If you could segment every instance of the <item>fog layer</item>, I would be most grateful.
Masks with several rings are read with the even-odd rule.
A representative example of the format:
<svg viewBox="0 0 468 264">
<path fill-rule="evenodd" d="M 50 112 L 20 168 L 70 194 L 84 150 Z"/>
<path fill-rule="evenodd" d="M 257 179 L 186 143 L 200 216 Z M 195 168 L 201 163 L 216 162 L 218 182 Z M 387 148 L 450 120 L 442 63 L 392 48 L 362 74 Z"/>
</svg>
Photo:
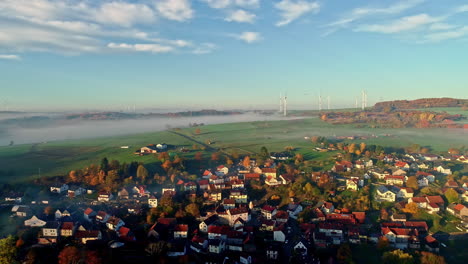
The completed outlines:
<svg viewBox="0 0 468 264">
<path fill-rule="evenodd" d="M 66 120 L 62 119 L 44 122 L 39 126 L 35 125 L 31 126 L 7 124 L 0 124 L 0 146 L 8 145 L 12 141 L 16 144 L 35 143 L 58 140 L 79 139 L 140 133 L 144 132 L 161 131 L 171 127 L 188 127 L 190 123 L 203 123 L 206 125 L 213 124 L 258 121 L 280 120 L 285 118 L 278 116 L 271 116 L 256 114 L 240 114 L 238 115 L 214 116 L 188 117 L 166 118 L 165 117 L 148 119 L 124 120 L 96 121 L 98 120 L 85 121 L 83 120 Z"/>
</svg>

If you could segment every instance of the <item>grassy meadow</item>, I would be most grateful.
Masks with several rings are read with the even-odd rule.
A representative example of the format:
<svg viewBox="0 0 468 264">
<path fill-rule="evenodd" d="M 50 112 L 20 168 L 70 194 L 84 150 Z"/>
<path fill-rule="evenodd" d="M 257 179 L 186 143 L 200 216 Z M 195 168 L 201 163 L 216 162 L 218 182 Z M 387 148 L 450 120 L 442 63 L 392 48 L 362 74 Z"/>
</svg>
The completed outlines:
<svg viewBox="0 0 468 264">
<path fill-rule="evenodd" d="M 175 152 L 182 147 L 192 148 L 196 141 L 204 143 L 211 141 L 210 147 L 221 150 L 226 153 L 248 154 L 258 152 L 262 146 L 266 146 L 269 151 L 282 151 L 287 145 L 296 148 L 296 152 L 303 154 L 305 159 L 323 159 L 329 157 L 332 153 L 322 153 L 313 151 L 312 143 L 304 137 L 317 136 L 348 136 L 359 135 L 364 136 L 375 135 L 379 137 L 362 140 L 356 140 L 357 143 L 364 141 L 368 144 L 376 144 L 385 146 L 404 147 L 415 143 L 424 146 L 430 146 L 435 151 L 445 151 L 450 147 L 458 147 L 462 145 L 468 145 L 468 131 L 456 129 L 384 129 L 356 128 L 351 125 L 332 125 L 313 117 L 312 118 L 281 120 L 283 121 L 263 121 L 209 125 L 201 126 L 199 135 L 195 133 L 196 128 L 184 128 L 175 130 L 178 134 L 167 131 L 90 139 L 61 141 L 0 147 L 0 182 L 19 182 L 41 176 L 55 176 L 65 174 L 74 169 L 82 168 L 93 163 L 98 164 L 103 157 L 122 162 L 140 161 L 146 164 L 158 162 L 153 155 L 139 156 L 132 154 L 135 150 L 142 146 L 164 142 L 176 146 Z M 196 151 L 177 154 L 191 159 Z M 121 149 L 120 146 L 131 146 L 127 149 Z M 389 134 L 393 136 L 383 136 Z"/>
</svg>

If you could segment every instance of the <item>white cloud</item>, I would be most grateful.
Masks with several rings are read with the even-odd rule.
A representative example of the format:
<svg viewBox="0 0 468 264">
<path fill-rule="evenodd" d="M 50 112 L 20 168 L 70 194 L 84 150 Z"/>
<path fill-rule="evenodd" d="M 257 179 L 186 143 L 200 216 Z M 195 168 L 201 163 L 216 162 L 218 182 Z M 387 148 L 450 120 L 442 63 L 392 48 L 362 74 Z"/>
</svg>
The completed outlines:
<svg viewBox="0 0 468 264">
<path fill-rule="evenodd" d="M 210 7 L 216 9 L 221 9 L 236 6 L 246 8 L 258 8 L 260 5 L 260 0 L 200 0 L 200 1 L 205 3 Z"/>
<path fill-rule="evenodd" d="M 440 20 L 439 18 L 432 17 L 426 14 L 421 14 L 417 15 L 404 17 L 387 24 L 381 24 L 361 25 L 356 28 L 355 31 L 362 32 L 372 32 L 389 34 L 412 30 L 419 28 L 422 26 L 430 24 L 436 22 Z"/>
<path fill-rule="evenodd" d="M 243 32 L 237 35 L 232 35 L 236 38 L 250 44 L 253 43 L 258 42 L 262 40 L 260 33 L 256 32 Z"/>
<path fill-rule="evenodd" d="M 281 12 L 280 16 L 283 18 L 280 21 L 276 23 L 276 26 L 283 26 L 288 24 L 302 16 L 310 12 L 318 12 L 320 8 L 320 4 L 318 2 L 301 0 L 282 0 L 274 5 L 276 9 L 280 10 Z"/>
<path fill-rule="evenodd" d="M 456 8 L 455 12 L 457 13 L 461 13 L 468 12 L 468 5 L 461 5 L 463 6 L 458 6 L 460 7 Z"/>
<path fill-rule="evenodd" d="M 448 24 L 446 23 L 434 23 L 429 26 L 429 29 L 433 31 L 446 30 L 452 29 L 457 27 L 458 26 Z"/>
<path fill-rule="evenodd" d="M 213 52 L 217 47 L 215 44 L 211 43 L 203 43 L 199 45 L 192 50 L 192 53 L 195 54 L 199 55 L 203 54 L 207 54 Z"/>
<path fill-rule="evenodd" d="M 138 4 L 132 4 L 121 2 L 109 2 L 103 4 L 99 9 L 95 11 L 95 20 L 101 23 L 106 24 L 113 24 L 121 26 L 128 27 L 139 23 L 146 24 L 151 23 L 155 21 L 155 15 L 153 10 L 146 5 Z"/>
<path fill-rule="evenodd" d="M 402 12 L 412 8 L 426 1 L 424 0 L 405 0 L 396 3 L 387 7 L 381 8 L 375 8 L 361 7 L 353 9 L 352 11 L 338 20 L 328 24 L 325 26 L 333 26 L 344 27 L 355 21 L 359 20 L 365 17 L 376 15 L 387 15 L 398 14 Z"/>
<path fill-rule="evenodd" d="M 155 3 L 156 8 L 162 16 L 168 19 L 178 21 L 185 21 L 191 19 L 194 15 L 194 11 L 191 6 L 191 3 L 187 0 L 160 0 Z"/>
<path fill-rule="evenodd" d="M 231 22 L 246 23 L 254 23 L 255 19 L 256 19 L 256 15 L 240 9 L 238 10 L 232 11 L 225 19 L 225 21 Z"/>
<path fill-rule="evenodd" d="M 434 42 L 438 42 L 450 39 L 455 39 L 463 37 L 467 35 L 468 35 L 468 26 L 464 26 L 457 29 L 456 30 L 448 31 L 433 33 L 426 35 L 425 37 L 426 43 L 427 41 Z"/>
<path fill-rule="evenodd" d="M 21 57 L 17 55 L 7 54 L 0 54 L 0 59 L 5 60 L 21 60 Z"/>
<path fill-rule="evenodd" d="M 117 43 L 109 43 L 107 46 L 108 48 L 118 50 L 133 52 L 141 52 L 162 53 L 166 53 L 174 51 L 174 48 L 170 46 L 166 46 L 158 44 L 137 44 Z"/>
</svg>

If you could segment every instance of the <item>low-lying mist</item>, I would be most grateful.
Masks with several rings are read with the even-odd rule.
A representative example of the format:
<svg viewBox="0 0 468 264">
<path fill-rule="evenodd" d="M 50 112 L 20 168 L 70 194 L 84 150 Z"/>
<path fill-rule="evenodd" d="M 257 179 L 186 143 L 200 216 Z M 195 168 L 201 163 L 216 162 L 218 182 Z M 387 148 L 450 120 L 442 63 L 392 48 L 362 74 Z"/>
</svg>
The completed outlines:
<svg viewBox="0 0 468 264">
<path fill-rule="evenodd" d="M 213 124 L 243 122 L 281 120 L 286 118 L 279 116 L 264 115 L 251 113 L 244 114 L 217 116 L 179 117 L 170 118 L 163 117 L 147 119 L 119 120 L 106 120 L 102 121 L 94 120 L 80 120 L 50 119 L 40 124 L 31 125 L 12 123 L 14 124 L 4 123 L 0 124 L 0 146 L 10 145 L 11 141 L 15 144 L 36 143 L 49 141 L 90 138 L 131 134 L 156 131 L 162 131 L 172 127 L 188 127 L 190 123 L 202 123 L 206 125 Z"/>
</svg>

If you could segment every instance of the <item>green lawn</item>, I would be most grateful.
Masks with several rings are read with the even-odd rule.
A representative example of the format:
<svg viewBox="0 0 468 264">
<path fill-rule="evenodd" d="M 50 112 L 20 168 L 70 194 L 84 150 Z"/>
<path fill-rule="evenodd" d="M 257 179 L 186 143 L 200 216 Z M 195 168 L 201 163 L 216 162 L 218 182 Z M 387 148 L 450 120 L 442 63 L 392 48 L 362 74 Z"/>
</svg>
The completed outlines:
<svg viewBox="0 0 468 264">
<path fill-rule="evenodd" d="M 262 146 L 266 146 L 269 151 L 282 151 L 287 146 L 294 146 L 296 152 L 303 154 L 306 160 L 322 160 L 327 159 L 335 153 L 327 152 L 314 152 L 312 143 L 303 137 L 320 136 L 334 136 L 369 135 L 374 134 L 380 137 L 364 140 L 368 144 L 377 144 L 385 146 L 404 147 L 414 143 L 424 146 L 430 146 L 439 151 L 445 151 L 450 147 L 459 146 L 466 143 L 466 131 L 439 129 L 422 130 L 414 129 L 385 129 L 355 128 L 351 125 L 332 125 L 315 118 L 275 121 L 263 121 L 200 126 L 201 134 L 195 135 L 195 128 L 185 128 L 177 131 L 200 142 L 205 142 L 209 140 L 214 143 L 209 146 L 230 153 L 248 154 L 258 152 Z M 39 176 L 39 169 L 42 176 L 54 176 L 66 174 L 71 170 L 84 167 L 93 163 L 98 165 L 102 158 L 106 157 L 110 160 L 115 159 L 121 162 L 141 161 L 146 164 L 157 162 L 153 155 L 141 157 L 132 154 L 136 149 L 147 144 L 164 142 L 168 144 L 176 145 L 178 149 L 183 146 L 191 148 L 194 142 L 186 138 L 167 131 L 79 140 L 73 140 L 0 147 L 0 182 L 19 182 Z M 195 151 L 179 154 L 188 158 L 193 157 Z M 129 145 L 130 149 L 120 149 L 124 145 Z M 384 134 L 391 134 L 395 137 L 383 137 Z M 356 139 L 357 143 L 364 141 Z"/>
</svg>

